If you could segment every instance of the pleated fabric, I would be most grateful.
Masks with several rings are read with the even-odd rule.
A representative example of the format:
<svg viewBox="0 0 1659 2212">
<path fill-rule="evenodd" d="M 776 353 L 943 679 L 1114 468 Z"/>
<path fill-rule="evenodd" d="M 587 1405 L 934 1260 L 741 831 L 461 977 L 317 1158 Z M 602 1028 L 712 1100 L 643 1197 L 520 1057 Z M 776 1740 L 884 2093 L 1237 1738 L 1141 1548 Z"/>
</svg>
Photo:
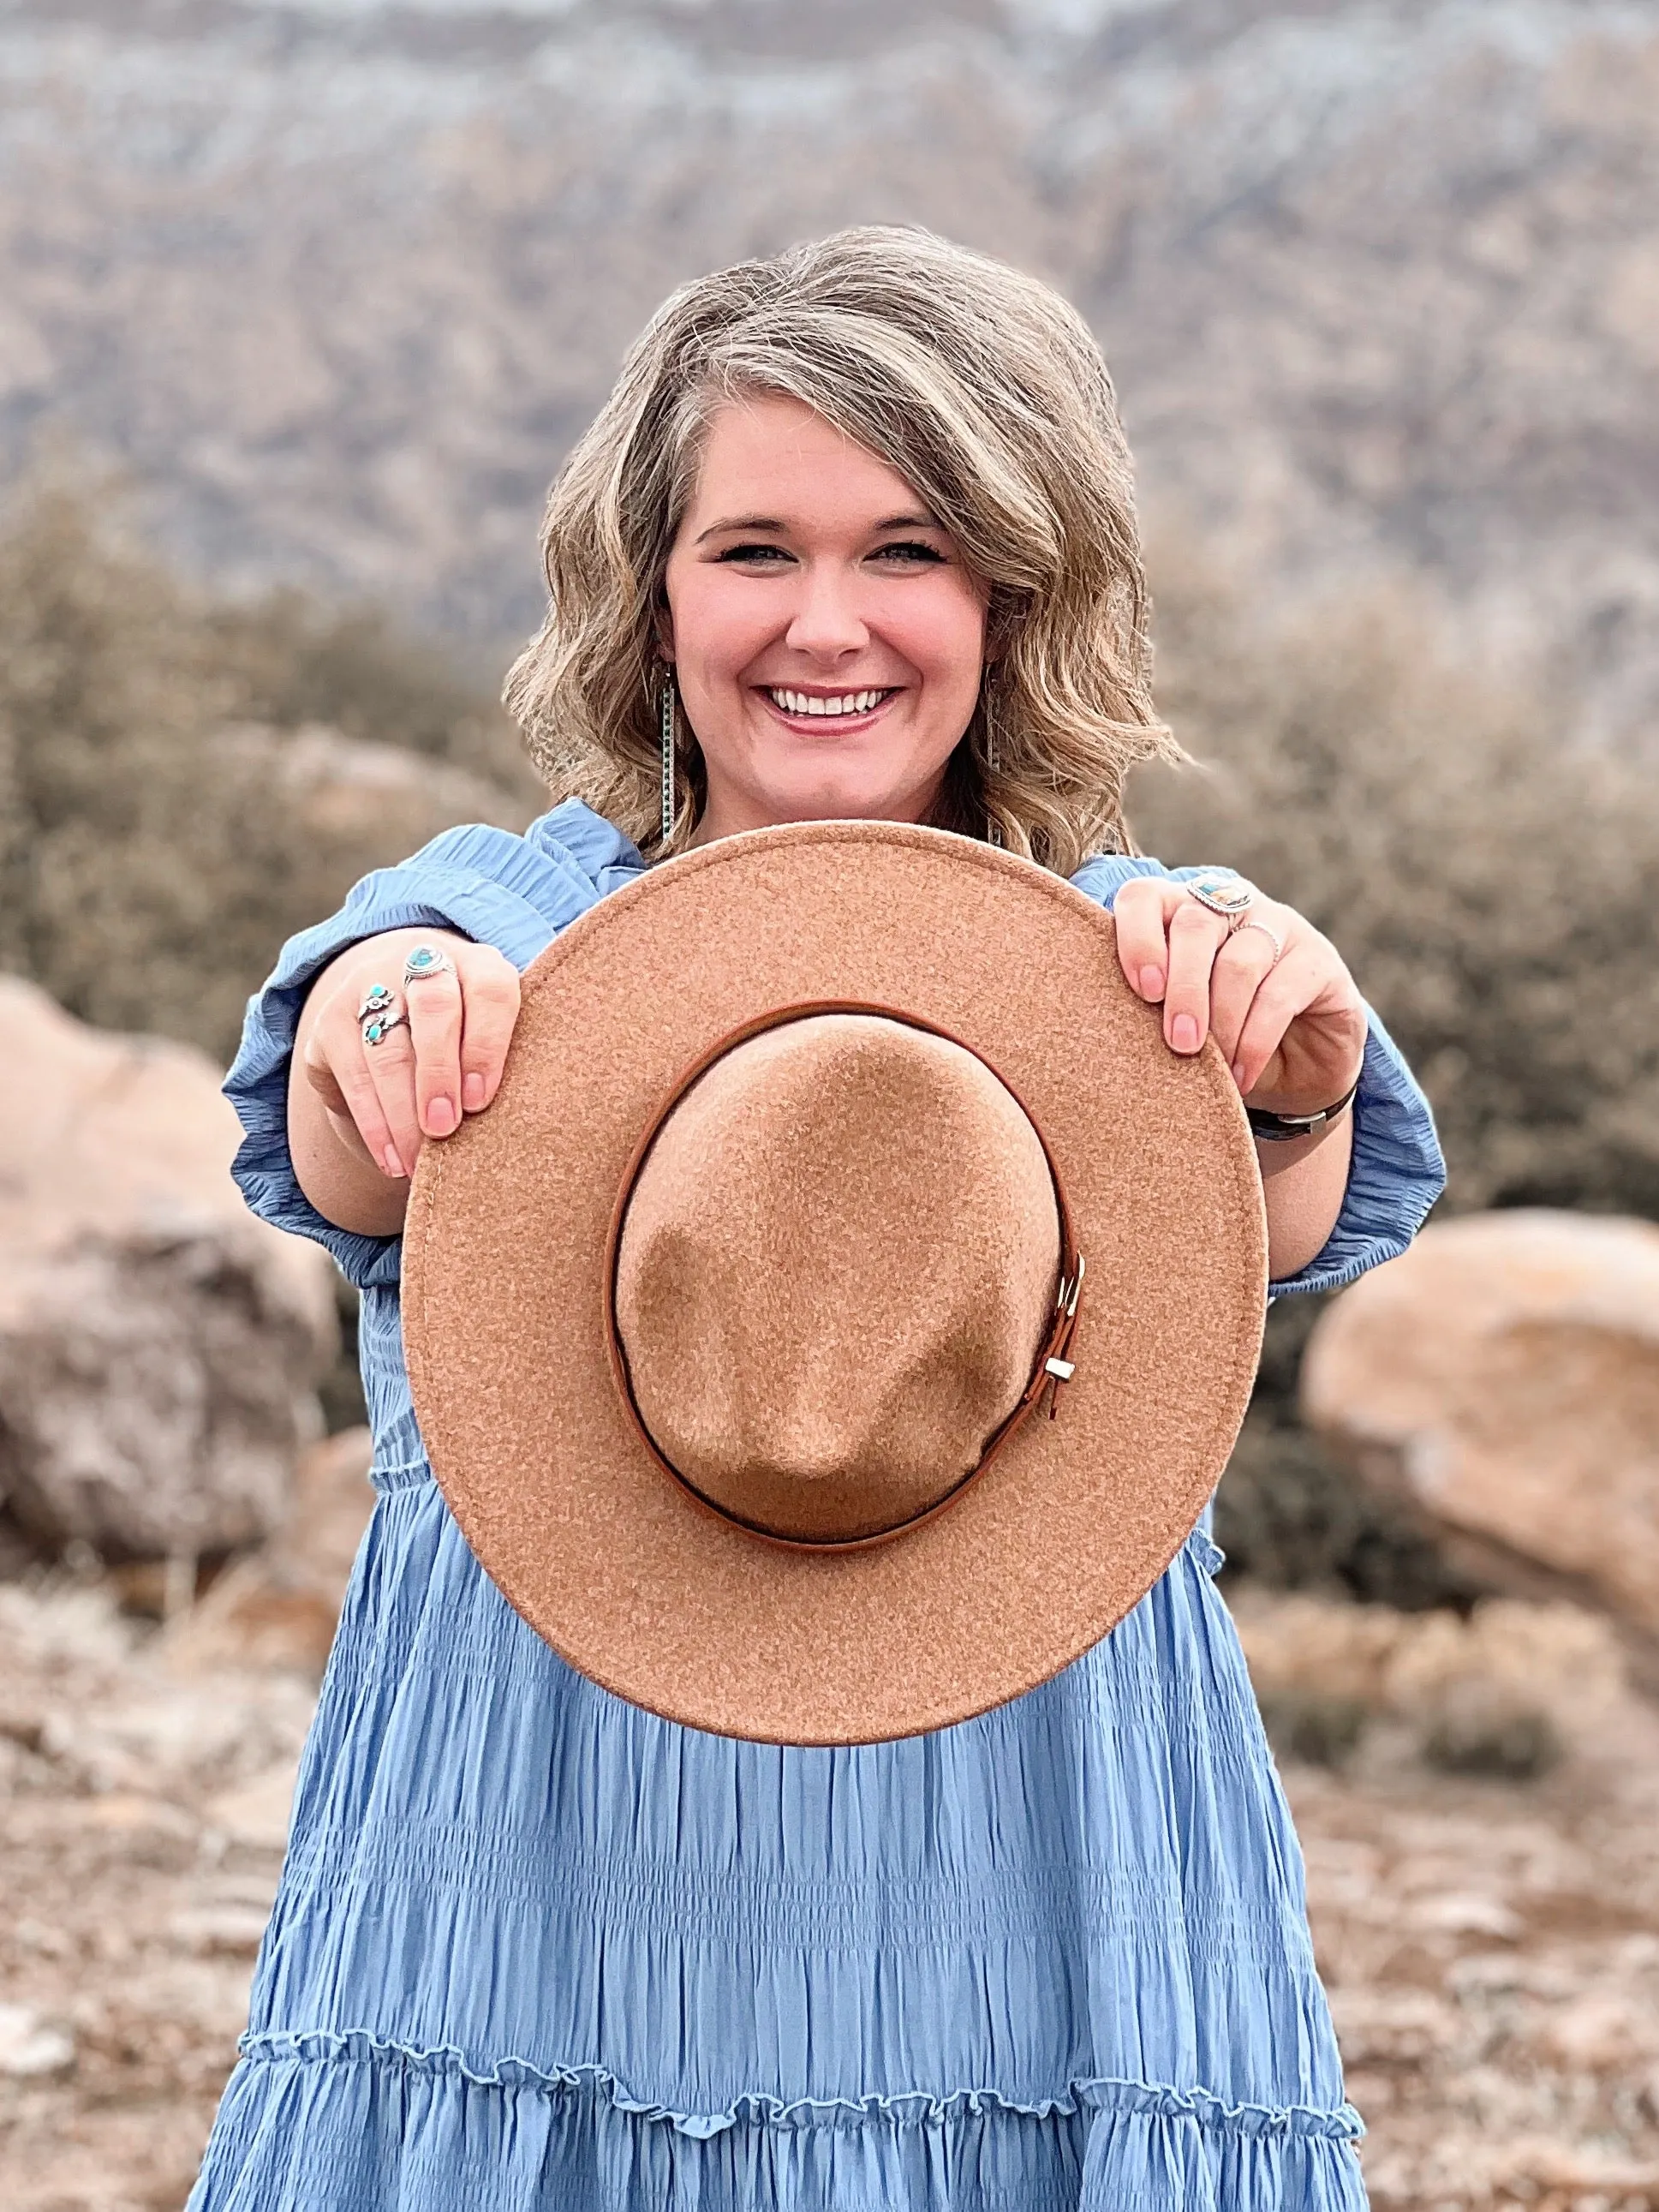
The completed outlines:
<svg viewBox="0 0 1659 2212">
<path fill-rule="evenodd" d="M 959 1727 L 898 1742 L 835 1748 L 765 1747 L 684 1729 L 615 1698 L 570 1669 L 510 1609 L 467 1550 L 424 1462 L 401 1362 L 395 1243 L 332 1231 L 305 1204 L 289 1166 L 281 1096 L 294 1023 L 308 980 L 345 943 L 404 921 L 447 921 L 526 962 L 566 921 L 640 866 L 630 846 L 586 810 L 565 806 L 520 838 L 469 830 L 358 888 L 342 915 L 294 942 L 251 1016 L 230 1091 L 250 1132 L 237 1171 L 257 1210 L 325 1240 L 364 1291 L 362 1340 L 379 1489 L 301 1771 L 288 1859 L 255 1977 L 249 2026 L 191 2203 L 192 2212 L 1353 2212 L 1365 2202 L 1328 2014 L 1310 1952 L 1299 1854 L 1213 1569 L 1219 1557 L 1202 1528 L 1138 1609 L 1050 1684 Z M 1379 1030 L 1369 1055 L 1355 1177 L 1332 1244 L 1295 1289 L 1403 1247 L 1437 1188 L 1438 1157 L 1421 1097 Z"/>
</svg>

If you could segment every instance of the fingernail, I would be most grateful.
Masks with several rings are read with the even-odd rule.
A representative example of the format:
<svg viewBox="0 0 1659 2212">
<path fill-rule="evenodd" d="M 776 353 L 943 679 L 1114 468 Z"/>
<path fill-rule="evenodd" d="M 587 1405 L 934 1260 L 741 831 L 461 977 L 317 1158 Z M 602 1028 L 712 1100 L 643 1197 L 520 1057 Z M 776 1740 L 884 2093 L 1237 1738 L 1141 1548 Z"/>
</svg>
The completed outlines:
<svg viewBox="0 0 1659 2212">
<path fill-rule="evenodd" d="M 465 1110 L 470 1112 L 480 1110 L 484 1106 L 486 1088 L 483 1074 L 477 1073 L 469 1073 L 465 1076 L 463 1085 L 463 1102 Z"/>
<path fill-rule="evenodd" d="M 1189 1015 L 1182 1014 L 1176 1017 L 1171 1028 L 1171 1044 L 1177 1052 L 1187 1053 L 1195 1052 L 1199 1046 L 1199 1032 L 1195 1019 Z"/>
<path fill-rule="evenodd" d="M 441 1094 L 430 1099 L 426 1111 L 425 1124 L 428 1133 L 439 1138 L 451 1133 L 456 1124 L 456 1113 L 453 1103 L 447 1095 Z"/>
<path fill-rule="evenodd" d="M 1164 989 L 1164 975 L 1161 968 L 1148 964 L 1139 971 L 1139 987 L 1141 995 L 1149 1001 L 1156 1001 L 1161 999 Z"/>
<path fill-rule="evenodd" d="M 394 1179 L 404 1179 L 406 1172 L 396 1147 L 389 1145 L 383 1151 L 382 1158 L 386 1175 Z"/>
<path fill-rule="evenodd" d="M 1244 1088 L 1244 1064 L 1241 1059 L 1232 1063 L 1231 1071 L 1237 1086 L 1243 1094 Z"/>
</svg>

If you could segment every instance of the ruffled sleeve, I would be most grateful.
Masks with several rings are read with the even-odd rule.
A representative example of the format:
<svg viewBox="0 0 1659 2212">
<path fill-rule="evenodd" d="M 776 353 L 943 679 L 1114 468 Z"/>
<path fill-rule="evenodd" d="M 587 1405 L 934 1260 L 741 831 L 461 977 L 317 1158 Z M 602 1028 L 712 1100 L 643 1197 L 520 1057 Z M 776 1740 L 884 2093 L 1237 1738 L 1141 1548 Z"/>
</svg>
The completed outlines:
<svg viewBox="0 0 1659 2212">
<path fill-rule="evenodd" d="M 295 1174 L 289 1146 L 287 1100 L 289 1066 L 300 1013 L 312 981 L 338 953 L 367 937 L 407 927 L 447 927 L 495 947 L 522 969 L 569 922 L 641 864 L 626 839 L 585 807 L 568 805 L 544 817 L 523 836 L 482 824 L 447 830 L 407 860 L 362 878 L 336 915 L 289 939 L 266 985 L 249 1002 L 240 1047 L 223 1085 L 246 1132 L 231 1170 L 252 1210 L 280 1227 L 325 1244 L 351 1283 L 363 1289 L 398 1281 L 402 1238 L 358 1235 L 330 1224 L 305 1197 Z"/>
<path fill-rule="evenodd" d="M 1337 1289 L 1406 1249 L 1445 1185 L 1445 1169 L 1428 1102 L 1379 1018 L 1368 1006 L 1368 1033 L 1359 1085 L 1354 1103 L 1353 1152 L 1347 1187 L 1339 1217 L 1322 1250 L 1298 1273 L 1270 1284 L 1269 1295 Z M 1160 876 L 1182 880 L 1201 872 L 1194 867 L 1168 868 L 1156 860 L 1140 857 L 1099 856 L 1088 861 L 1072 881 L 1109 909 L 1121 884 L 1136 876 Z"/>
</svg>

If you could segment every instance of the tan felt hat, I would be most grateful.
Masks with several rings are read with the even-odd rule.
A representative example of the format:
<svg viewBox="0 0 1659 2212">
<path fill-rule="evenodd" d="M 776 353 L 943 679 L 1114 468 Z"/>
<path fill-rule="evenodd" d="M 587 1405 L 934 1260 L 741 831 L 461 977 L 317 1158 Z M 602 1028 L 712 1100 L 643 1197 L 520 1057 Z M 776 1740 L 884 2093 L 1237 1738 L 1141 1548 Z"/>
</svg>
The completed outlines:
<svg viewBox="0 0 1659 2212">
<path fill-rule="evenodd" d="M 416 1409 L 437 1479 L 474 1553 L 511 1602 L 562 1656 L 602 1686 L 675 1721 L 744 1738 L 821 1745 L 895 1738 L 961 1721 L 1046 1680 L 1109 1630 L 1153 1585 L 1191 1530 L 1237 1436 L 1259 1354 L 1267 1269 L 1261 1185 L 1243 1111 L 1218 1053 L 1178 1060 L 1118 970 L 1111 918 L 1063 880 L 989 847 L 924 828 L 819 822 L 731 837 L 654 869 L 581 916 L 531 968 L 505 1079 L 492 1109 L 422 1155 L 409 1205 L 403 1328 Z"/>
</svg>

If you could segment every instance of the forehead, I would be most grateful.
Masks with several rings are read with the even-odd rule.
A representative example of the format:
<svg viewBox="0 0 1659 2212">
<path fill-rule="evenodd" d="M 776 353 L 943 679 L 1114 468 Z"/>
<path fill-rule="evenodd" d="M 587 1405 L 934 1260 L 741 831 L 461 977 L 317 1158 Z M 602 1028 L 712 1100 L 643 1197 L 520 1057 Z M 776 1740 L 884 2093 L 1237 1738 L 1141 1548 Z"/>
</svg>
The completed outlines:
<svg viewBox="0 0 1659 2212">
<path fill-rule="evenodd" d="M 776 394 L 740 396 L 722 405 L 708 424 L 687 523 L 700 530 L 715 515 L 835 515 L 867 509 L 882 518 L 904 511 L 922 512 L 915 492 L 896 471 L 804 403 Z"/>
</svg>

